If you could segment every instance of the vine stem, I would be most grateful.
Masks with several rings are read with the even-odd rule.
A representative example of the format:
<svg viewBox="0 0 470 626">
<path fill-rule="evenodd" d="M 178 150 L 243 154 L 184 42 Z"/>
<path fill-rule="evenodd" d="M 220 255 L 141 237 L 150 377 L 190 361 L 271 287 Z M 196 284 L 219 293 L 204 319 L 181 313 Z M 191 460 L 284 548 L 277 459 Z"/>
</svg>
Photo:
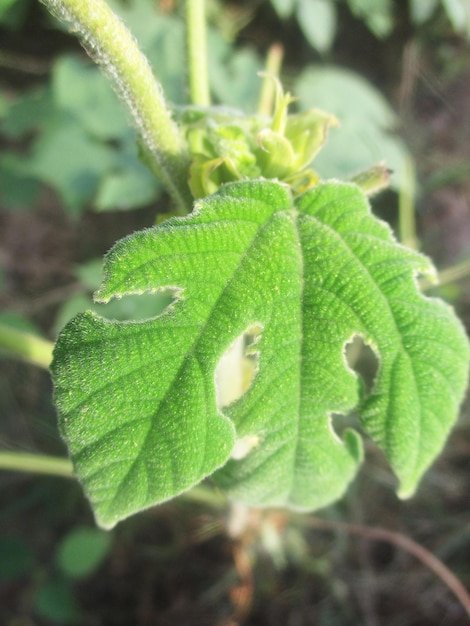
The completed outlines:
<svg viewBox="0 0 470 626">
<path fill-rule="evenodd" d="M 317 518 L 308 520 L 309 525 L 315 528 L 319 528 L 327 530 L 339 530 L 352 535 L 357 535 L 371 540 L 387 542 L 411 554 L 419 560 L 430 570 L 435 573 L 459 601 L 466 614 L 470 617 L 470 595 L 462 583 L 444 563 L 424 547 L 408 537 L 400 533 L 377 527 L 370 527 L 356 524 L 352 524 Z"/>
<path fill-rule="evenodd" d="M 55 457 L 32 453 L 0 451 L 0 469 L 45 474 L 73 478 L 73 471 L 72 464 L 67 458 Z"/>
<path fill-rule="evenodd" d="M 186 35 L 188 62 L 188 77 L 190 100 L 193 105 L 205 107 L 210 106 L 210 95 L 208 71 L 207 38 L 205 4 L 205 0 L 186 0 L 186 14 L 185 18 L 186 28 Z"/>
<path fill-rule="evenodd" d="M 147 59 L 140 50 L 136 42 L 121 20 L 113 13 L 104 0 L 42 0 L 48 9 L 61 20 L 71 23 L 74 31 L 78 32 L 82 43 L 89 54 L 101 67 L 112 82 L 115 89 L 127 106 L 137 127 L 141 134 L 150 168 L 159 175 L 181 213 L 187 213 L 192 208 L 192 198 L 188 184 L 189 159 L 183 139 L 167 105 L 160 85 L 155 79 Z"/>
<path fill-rule="evenodd" d="M 52 456 L 35 453 L 4 451 L 0 451 L 0 470 L 18 471 L 22 472 L 52 475 L 58 477 L 75 478 L 72 462 L 68 458 Z M 222 494 L 213 488 L 200 484 L 180 495 L 181 500 L 208 506 L 213 509 L 220 509 L 226 507 L 227 500 Z"/>
<path fill-rule="evenodd" d="M 37 366 L 48 369 L 52 359 L 53 343 L 29 333 L 15 329 L 9 326 L 0 323 L 0 348 L 5 350 L 10 354 Z"/>
</svg>

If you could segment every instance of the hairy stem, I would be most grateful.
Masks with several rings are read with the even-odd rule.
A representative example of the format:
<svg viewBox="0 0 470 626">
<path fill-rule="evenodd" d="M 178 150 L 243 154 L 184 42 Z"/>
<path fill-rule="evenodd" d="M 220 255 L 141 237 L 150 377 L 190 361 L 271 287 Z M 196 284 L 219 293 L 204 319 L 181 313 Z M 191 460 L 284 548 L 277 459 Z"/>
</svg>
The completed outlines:
<svg viewBox="0 0 470 626">
<path fill-rule="evenodd" d="M 182 213 L 191 210 L 192 200 L 187 181 L 189 162 L 184 143 L 164 98 L 161 87 L 154 77 L 147 59 L 141 52 L 129 31 L 103 0 L 42 0 L 49 10 L 61 20 L 70 22 L 74 31 L 78 32 L 84 46 L 90 55 L 102 68 L 112 81 L 117 92 L 126 104 L 141 135 L 149 157 L 155 162 L 150 167 L 157 172 Z"/>
<path fill-rule="evenodd" d="M 55 457 L 44 455 L 31 453 L 15 452 L 0 451 L 0 469 L 45 474 L 66 477 L 73 477 L 73 471 L 71 462 L 65 458 Z"/>
<path fill-rule="evenodd" d="M 53 343 L 29 333 L 12 328 L 4 324 L 0 324 L 0 349 L 6 350 L 9 355 L 16 357 L 43 368 L 48 369 L 52 359 Z"/>
<path fill-rule="evenodd" d="M 193 105 L 205 107 L 210 106 L 210 95 L 208 73 L 206 21 L 205 8 L 205 0 L 186 0 L 186 30 L 188 65 L 188 76 L 190 100 Z"/>
</svg>

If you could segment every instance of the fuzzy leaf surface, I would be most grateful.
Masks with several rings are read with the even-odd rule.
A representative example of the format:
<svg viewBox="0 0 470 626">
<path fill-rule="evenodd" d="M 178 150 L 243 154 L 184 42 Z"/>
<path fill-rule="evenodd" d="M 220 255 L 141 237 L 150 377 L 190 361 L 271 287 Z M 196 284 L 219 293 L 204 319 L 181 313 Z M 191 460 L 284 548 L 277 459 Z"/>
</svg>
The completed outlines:
<svg viewBox="0 0 470 626">
<path fill-rule="evenodd" d="M 251 504 L 285 506 L 308 510 L 323 507 L 341 496 L 355 474 L 362 457 L 361 437 L 350 428 L 339 436 L 332 426 L 332 413 L 347 413 L 358 405 L 362 427 L 383 450 L 400 481 L 400 496 L 411 495 L 424 471 L 439 452 L 456 417 L 466 383 L 469 353 L 464 331 L 448 305 L 421 296 L 414 275 L 434 271 L 427 258 L 396 244 L 387 225 L 371 216 L 368 201 L 356 185 L 334 182 L 321 183 L 293 201 L 287 187 L 267 180 L 227 184 L 215 194 L 198 202 L 190 215 L 132 235 L 117 243 L 106 258 L 103 283 L 95 298 L 104 303 L 114 297 L 172 289 L 177 300 L 159 317 L 137 322 L 108 321 L 90 312 L 78 315 L 61 331 L 52 367 L 61 431 L 68 445 L 75 469 L 91 502 L 99 525 L 109 528 L 131 514 L 175 496 L 211 475 L 230 496 Z M 214 379 L 217 364 L 232 342 L 248 328 L 261 328 L 257 344 L 258 370 L 248 391 L 237 401 L 220 411 Z M 345 362 L 345 344 L 359 334 L 378 356 L 379 368 L 372 390 L 365 397 L 360 380 Z M 242 442 L 250 442 L 244 456 L 230 454 Z"/>
</svg>

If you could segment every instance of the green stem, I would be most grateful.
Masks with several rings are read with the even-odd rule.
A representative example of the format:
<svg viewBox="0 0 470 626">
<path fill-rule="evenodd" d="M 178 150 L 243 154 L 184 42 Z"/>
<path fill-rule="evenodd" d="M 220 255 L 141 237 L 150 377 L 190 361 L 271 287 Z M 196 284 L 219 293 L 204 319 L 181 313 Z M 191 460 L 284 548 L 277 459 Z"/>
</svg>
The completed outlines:
<svg viewBox="0 0 470 626">
<path fill-rule="evenodd" d="M 265 69 L 262 74 L 263 80 L 257 111 L 259 116 L 270 117 L 273 115 L 276 93 L 276 84 L 272 77 L 279 77 L 281 69 L 284 52 L 283 46 L 277 43 L 270 46 L 267 55 Z"/>
<path fill-rule="evenodd" d="M 467 260 L 445 269 L 440 271 L 438 275 L 439 279 L 439 285 L 442 285 L 455 282 L 456 281 L 470 276 L 470 259 Z"/>
<path fill-rule="evenodd" d="M 179 499 L 204 505 L 206 505 L 212 508 L 217 509 L 225 508 L 227 505 L 227 498 L 219 491 L 216 488 L 202 484 L 203 485 L 198 485 L 180 495 Z"/>
<path fill-rule="evenodd" d="M 415 195 L 416 173 L 414 160 L 410 157 L 405 160 L 404 176 L 404 180 L 401 186 L 399 194 L 399 230 L 400 242 L 404 245 L 409 247 L 415 250 L 418 249 L 418 243 L 416 235 L 415 210 Z"/>
<path fill-rule="evenodd" d="M 0 349 L 3 349 L 13 356 L 23 359 L 32 364 L 48 369 L 52 359 L 53 343 L 29 333 L 17 330 L 4 324 L 0 324 Z"/>
<path fill-rule="evenodd" d="M 190 100 L 193 105 L 204 107 L 210 106 L 210 94 L 208 74 L 207 37 L 206 27 L 205 0 L 186 0 L 186 17 L 185 15 L 188 62 L 188 76 Z"/>
<path fill-rule="evenodd" d="M 90 55 L 102 68 L 111 79 L 116 90 L 127 106 L 140 133 L 150 156 L 155 162 L 151 169 L 158 171 L 162 180 L 181 212 L 190 211 L 192 204 L 192 198 L 188 184 L 189 160 L 182 137 L 163 96 L 161 87 L 154 77 L 147 59 L 141 52 L 129 31 L 103 0 L 42 0 L 49 10 L 61 20 L 71 22 L 74 31 L 78 32 L 84 46 Z"/>
<path fill-rule="evenodd" d="M 0 470 L 19 471 L 24 472 L 44 474 L 70 478 L 74 477 L 73 467 L 70 459 L 39 454 L 19 452 L 0 451 Z M 184 500 L 207 505 L 213 508 L 222 508 L 226 506 L 226 498 L 218 491 L 212 487 L 203 485 L 199 485 L 179 496 Z"/>
<path fill-rule="evenodd" d="M 424 278 L 420 280 L 420 285 L 423 290 L 427 290 L 431 288 L 439 287 L 466 278 L 470 276 L 470 258 L 462 262 L 445 269 L 438 272 L 438 278 L 437 283 Z"/>
<path fill-rule="evenodd" d="M 53 475 L 65 477 L 73 477 L 73 470 L 71 462 L 65 458 L 55 457 L 44 455 L 19 452 L 12 452 L 0 451 L 0 469 Z"/>
</svg>

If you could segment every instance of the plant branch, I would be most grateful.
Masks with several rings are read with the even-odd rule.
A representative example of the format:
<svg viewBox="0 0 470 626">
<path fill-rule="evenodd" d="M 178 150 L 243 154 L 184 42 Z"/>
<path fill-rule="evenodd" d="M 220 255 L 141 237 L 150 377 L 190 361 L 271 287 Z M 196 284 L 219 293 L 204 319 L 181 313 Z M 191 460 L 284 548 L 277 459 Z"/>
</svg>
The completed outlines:
<svg viewBox="0 0 470 626">
<path fill-rule="evenodd" d="M 48 369 L 52 359 L 53 343 L 29 333 L 15 329 L 4 324 L 0 324 L 0 348 L 7 351 L 11 355 L 43 368 Z"/>
<path fill-rule="evenodd" d="M 147 59 L 139 49 L 135 40 L 120 19 L 113 13 L 104 0 L 42 0 L 49 10 L 60 19 L 71 23 L 74 31 L 78 32 L 85 49 L 111 79 L 117 92 L 127 106 L 142 137 L 148 157 L 155 162 L 150 164 L 152 170 L 157 172 L 182 213 L 191 210 L 192 200 L 188 184 L 189 162 L 183 140 L 167 106 L 160 85 L 155 79 Z"/>
<path fill-rule="evenodd" d="M 68 459 L 32 453 L 14 452 L 0 451 L 0 469 L 15 471 L 38 473 L 73 478 L 73 473 L 72 463 Z"/>
<path fill-rule="evenodd" d="M 381 528 L 345 523 L 317 518 L 310 518 L 309 523 L 312 527 L 328 530 L 337 530 L 345 532 L 349 534 L 361 536 L 371 540 L 387 542 L 411 554 L 419 560 L 430 570 L 436 574 L 448 589 L 453 593 L 460 603 L 466 613 L 470 618 L 470 595 L 464 586 L 460 581 L 446 565 L 428 550 L 413 540 L 400 533 Z"/>
<path fill-rule="evenodd" d="M 210 94 L 208 74 L 207 39 L 206 27 L 205 0 L 186 0 L 186 14 L 185 18 L 188 61 L 188 73 L 189 91 L 191 103 L 198 106 L 206 107 L 210 106 Z"/>
</svg>

